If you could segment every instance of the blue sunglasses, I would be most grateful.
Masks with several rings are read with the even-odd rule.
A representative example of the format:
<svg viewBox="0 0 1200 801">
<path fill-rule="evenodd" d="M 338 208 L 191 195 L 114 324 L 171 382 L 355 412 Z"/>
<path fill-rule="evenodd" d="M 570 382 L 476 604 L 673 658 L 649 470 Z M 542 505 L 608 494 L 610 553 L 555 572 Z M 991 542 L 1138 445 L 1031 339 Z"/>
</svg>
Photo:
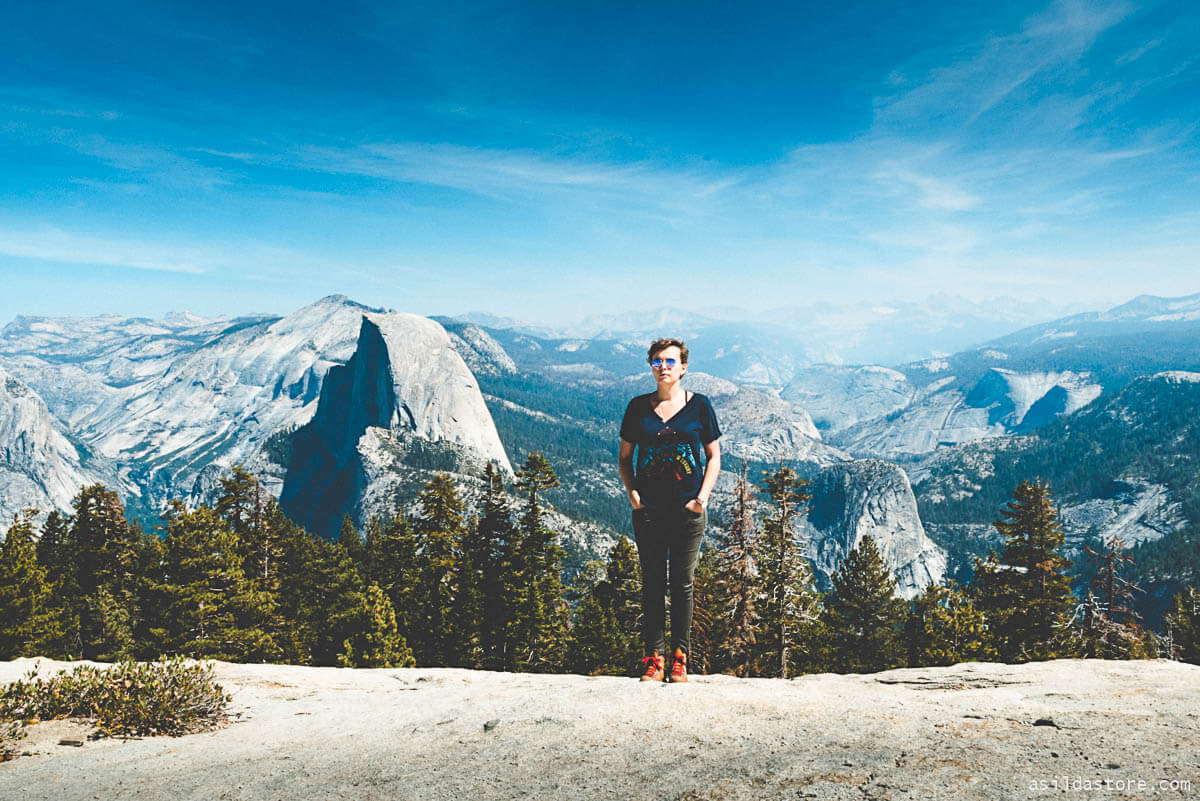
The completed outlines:
<svg viewBox="0 0 1200 801">
<path fill-rule="evenodd" d="M 656 369 L 662 367 L 673 368 L 677 365 L 677 360 L 673 358 L 661 359 L 663 358 L 656 358 L 650 361 L 651 366 Z"/>
</svg>

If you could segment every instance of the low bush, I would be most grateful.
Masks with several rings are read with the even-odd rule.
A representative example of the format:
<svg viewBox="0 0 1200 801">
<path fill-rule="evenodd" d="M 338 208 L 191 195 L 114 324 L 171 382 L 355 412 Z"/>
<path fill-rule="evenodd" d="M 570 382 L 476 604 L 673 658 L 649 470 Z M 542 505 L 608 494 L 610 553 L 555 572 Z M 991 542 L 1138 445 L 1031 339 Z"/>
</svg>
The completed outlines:
<svg viewBox="0 0 1200 801">
<path fill-rule="evenodd" d="M 85 717 L 96 727 L 96 736 L 181 735 L 213 728 L 224 719 L 224 709 L 231 699 L 215 681 L 211 664 L 191 662 L 178 656 L 146 663 L 123 661 L 106 668 L 79 665 L 71 671 L 61 670 L 51 678 L 39 679 L 36 667 L 25 678 L 0 688 L 0 732 L 13 741 L 23 736 L 22 725 L 42 720 Z M 9 752 L 0 744 L 0 754 Z"/>
</svg>

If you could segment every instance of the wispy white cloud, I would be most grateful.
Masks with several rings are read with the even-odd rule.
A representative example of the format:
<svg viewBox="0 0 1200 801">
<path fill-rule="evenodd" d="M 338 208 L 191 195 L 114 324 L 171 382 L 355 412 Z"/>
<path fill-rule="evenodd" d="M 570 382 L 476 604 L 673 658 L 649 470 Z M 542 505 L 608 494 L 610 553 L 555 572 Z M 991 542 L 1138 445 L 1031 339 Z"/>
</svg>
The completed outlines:
<svg viewBox="0 0 1200 801">
<path fill-rule="evenodd" d="M 417 184 L 452 189 L 507 201 L 545 203 L 549 196 L 568 196 L 585 203 L 618 201 L 628 204 L 630 211 L 660 209 L 700 214 L 706 206 L 746 179 L 743 171 L 718 167 L 680 167 L 649 162 L 628 162 L 588 156 L 564 156 L 553 152 L 518 149 L 503 150 L 442 143 L 407 143 L 375 143 L 346 148 L 306 146 L 257 159 L 259 163 L 298 169 L 373 178 L 401 184 Z M 252 154 L 230 153 L 226 157 L 244 162 L 256 160 Z"/>
<path fill-rule="evenodd" d="M 209 190 L 231 182 L 234 178 L 229 172 L 204 165 L 195 160 L 182 155 L 174 149 L 159 146 L 115 141 L 97 134 L 78 136 L 62 135 L 62 143 L 83 154 L 94 157 L 109 167 L 162 184 L 190 187 Z"/>
<path fill-rule="evenodd" d="M 204 254 L 192 250 L 143 242 L 96 237 L 72 233 L 54 227 L 44 226 L 29 230 L 0 229 L 0 254 L 20 258 L 63 263 L 107 266 L 159 272 L 197 274 L 206 272 Z"/>
<path fill-rule="evenodd" d="M 1042 13 L 1029 19 L 1021 30 L 1015 33 L 991 37 L 966 50 L 966 54 L 956 60 L 930 68 L 915 63 L 892 77 L 899 90 L 876 101 L 876 128 L 910 129 L 915 122 L 922 129 L 932 131 L 960 130 L 975 123 L 1017 93 L 1036 94 L 1038 80 L 1058 80 L 1062 71 L 1071 69 L 1103 33 L 1119 23 L 1133 11 L 1133 6 L 1125 2 L 1094 3 L 1077 0 L 1058 0 Z"/>
<path fill-rule="evenodd" d="M 957 185 L 955 181 L 936 177 L 916 171 L 911 165 L 899 164 L 883 164 L 873 177 L 879 182 L 908 187 L 915 191 L 915 202 L 919 207 L 953 212 L 969 210 L 979 205 L 981 199 Z"/>
<path fill-rule="evenodd" d="M 9 86 L 0 86 L 0 109 L 12 115 L 112 122 L 122 119 L 122 114 L 113 108 L 95 105 L 74 94 L 49 87 Z"/>
<path fill-rule="evenodd" d="M 347 258 L 325 255 L 274 243 L 267 238 L 220 241 L 210 239 L 163 242 L 133 239 L 112 235 L 91 235 L 47 225 L 32 226 L 0 225 L 0 256 L 62 264 L 101 266 L 162 273 L 236 277 L 240 281 L 278 283 L 302 276 L 336 276 L 344 281 L 386 280 L 380 273 L 383 268 L 391 279 L 397 274 L 422 275 L 424 270 L 391 257 Z"/>
<path fill-rule="evenodd" d="M 1162 44 L 1163 40 L 1160 38 L 1156 38 L 1140 46 L 1126 52 L 1117 58 L 1116 63 L 1120 65 L 1128 64 L 1141 58 L 1149 52 Z"/>
</svg>

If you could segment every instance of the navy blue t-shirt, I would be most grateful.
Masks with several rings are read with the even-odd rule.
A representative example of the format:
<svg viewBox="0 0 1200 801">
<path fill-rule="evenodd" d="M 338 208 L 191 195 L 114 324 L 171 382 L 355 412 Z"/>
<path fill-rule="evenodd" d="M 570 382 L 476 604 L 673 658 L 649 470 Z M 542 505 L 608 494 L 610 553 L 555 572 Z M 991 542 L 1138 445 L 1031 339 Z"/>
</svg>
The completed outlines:
<svg viewBox="0 0 1200 801">
<path fill-rule="evenodd" d="M 721 434 L 715 414 L 707 397 L 694 392 L 678 412 L 665 422 L 655 413 L 654 408 L 658 401 L 656 392 L 634 397 L 627 406 L 620 428 L 620 438 L 636 445 L 634 485 L 645 505 L 653 507 L 681 506 L 697 496 L 703 481 L 702 457 L 705 445 L 717 439 Z"/>
</svg>

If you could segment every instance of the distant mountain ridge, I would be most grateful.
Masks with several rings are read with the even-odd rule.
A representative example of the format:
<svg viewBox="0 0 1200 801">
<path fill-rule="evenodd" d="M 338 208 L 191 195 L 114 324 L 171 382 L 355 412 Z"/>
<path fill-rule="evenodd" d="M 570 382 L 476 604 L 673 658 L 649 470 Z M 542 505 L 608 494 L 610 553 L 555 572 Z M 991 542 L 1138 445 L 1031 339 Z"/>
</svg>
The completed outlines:
<svg viewBox="0 0 1200 801">
<path fill-rule="evenodd" d="M 498 460 L 507 471 L 511 469 L 472 375 L 441 328 L 427 319 L 364 306 L 341 296 L 330 296 L 282 318 L 180 320 L 178 324 L 130 320 L 126 331 L 114 317 L 71 326 L 61 321 L 23 319 L 4 329 L 0 357 L 37 390 L 56 399 L 58 418 L 70 421 L 72 433 L 91 450 L 117 466 L 116 485 L 137 513 L 154 516 L 168 497 L 203 502 L 219 488 L 219 478 L 234 464 L 244 464 L 276 495 L 287 481 L 292 433 L 313 420 L 329 369 L 348 363 L 357 352 L 366 319 L 381 334 L 388 357 L 380 373 L 405 384 L 391 395 L 396 404 L 371 423 L 386 430 L 409 431 L 420 438 L 445 442 L 467 459 Z M 338 507 L 349 512 L 363 489 L 358 487 Z M 323 526 L 329 521 L 301 518 L 298 522 Z"/>
<path fill-rule="evenodd" d="M 166 498 L 207 501 L 233 463 L 250 468 L 298 521 L 330 537 L 343 513 L 359 520 L 415 493 L 435 470 L 455 471 L 469 492 L 483 461 L 497 460 L 507 471 L 533 449 L 545 452 L 563 484 L 546 495 L 568 526 L 577 558 L 602 553 L 614 535 L 628 530 L 628 504 L 615 469 L 617 423 L 630 396 L 653 390 L 645 359 L 646 339 L 587 338 L 396 313 L 332 295 L 283 317 L 51 318 L 20 317 L 0 331 L 0 369 L 7 370 L 0 408 L 12 425 L 0 425 L 0 513 L 9 517 L 24 504 L 64 509 L 81 482 L 101 481 L 119 490 L 136 515 L 153 517 Z M 1145 547 L 1172 548 L 1200 521 L 1188 482 L 1164 466 L 1191 464 L 1173 442 L 1200 449 L 1183 417 L 1173 431 L 1155 416 L 1185 395 L 1200 367 L 1200 295 L 1172 299 L 1144 296 L 1105 312 L 1072 315 L 1016 331 L 957 353 L 893 366 L 810 364 L 806 353 L 786 353 L 798 334 L 769 320 L 748 328 L 712 316 L 678 317 L 669 309 L 646 325 L 673 325 L 689 338 L 693 361 L 685 386 L 711 396 L 721 421 L 727 470 L 745 461 L 754 475 L 785 462 L 796 467 L 815 489 L 807 534 L 825 572 L 866 532 L 875 536 L 907 595 L 961 565 L 992 537 L 989 523 L 1022 471 L 1043 470 L 1065 491 L 1064 518 L 1071 531 L 1114 532 Z M 1095 468 L 1114 484 L 1073 491 L 1068 464 L 1043 459 L 1034 443 L 1055 442 L 1047 453 L 1074 453 L 1078 464 L 1098 465 L 1061 432 L 1093 429 L 1143 460 L 1132 472 L 1115 456 Z M 714 492 L 713 521 L 719 527 L 732 479 L 727 472 Z"/>
<path fill-rule="evenodd" d="M 606 340 L 643 347 L 660 336 L 685 337 L 707 371 L 721 378 L 778 389 L 790 382 L 795 371 L 815 364 L 897 364 L 956 352 L 1045 319 L 1064 308 L 1044 301 L 1028 302 L 1004 297 L 981 303 L 950 295 L 937 295 L 920 302 L 837 304 L 822 302 L 754 312 L 732 307 L 714 307 L 697 311 L 665 306 L 651 309 L 590 316 L 564 327 L 542 326 L 479 312 L 439 319 L 446 321 L 474 323 L 494 331 L 510 331 L 546 339 Z"/>
<path fill-rule="evenodd" d="M 781 395 L 812 408 L 814 419 L 829 441 L 855 455 L 910 460 L 944 447 L 986 437 L 1028 432 L 1086 406 L 1102 394 L 1117 391 L 1135 378 L 1171 369 L 1200 370 L 1200 294 L 1179 298 L 1141 297 L 1105 312 L 1078 314 L 1026 328 L 949 356 L 922 360 L 889 368 L 825 365 L 798 371 Z"/>
</svg>

